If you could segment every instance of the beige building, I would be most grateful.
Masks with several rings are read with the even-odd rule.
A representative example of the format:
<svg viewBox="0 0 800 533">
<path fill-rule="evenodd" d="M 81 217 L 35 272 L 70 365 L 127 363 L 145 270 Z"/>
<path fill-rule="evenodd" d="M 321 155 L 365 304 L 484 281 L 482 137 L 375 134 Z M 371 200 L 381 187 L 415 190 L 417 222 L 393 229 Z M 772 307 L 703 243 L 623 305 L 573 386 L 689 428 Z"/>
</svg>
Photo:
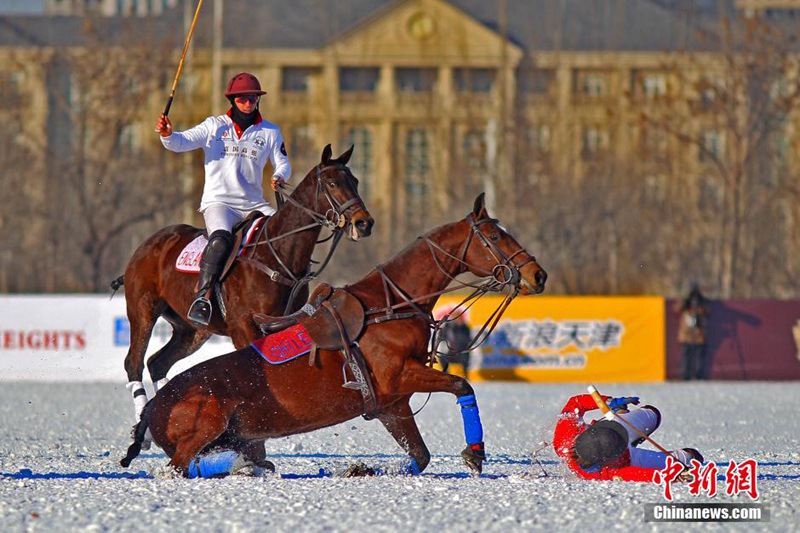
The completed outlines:
<svg viewBox="0 0 800 533">
<path fill-rule="evenodd" d="M 282 127 L 297 181 L 317 162 L 323 146 L 330 143 L 337 154 L 355 144 L 352 166 L 384 241 L 380 255 L 398 247 L 422 230 L 467 210 L 476 193 L 486 191 L 490 210 L 513 222 L 526 207 L 515 196 L 520 187 L 556 179 L 580 180 L 610 160 L 643 150 L 652 155 L 653 171 L 642 171 L 654 195 L 665 194 L 673 176 L 701 176 L 713 157 L 723 154 L 731 142 L 723 129 L 699 116 L 694 132 L 706 146 L 688 146 L 642 125 L 642 116 L 670 98 L 692 92 L 705 77 L 713 81 L 714 66 L 719 60 L 720 16 L 793 17 L 800 2 L 744 0 L 693 2 L 675 0 L 577 1 L 563 0 L 406 0 L 276 1 L 206 0 L 171 114 L 177 128 L 188 127 L 228 107 L 221 90 L 232 75 L 244 69 L 257 75 L 268 92 L 261 106 L 265 116 Z M 24 48 L 46 56 L 52 46 L 88 46 L 76 36 L 87 21 L 67 14 L 141 15 L 135 22 L 158 36 L 170 31 L 175 64 L 196 3 L 171 2 L 47 0 L 48 13 L 66 16 L 8 18 L 0 29 L 0 55 Z M 53 98 L 45 63 L 21 65 L 1 62 L 6 90 L 27 92 L 41 103 Z M 156 146 L 150 117 L 126 132 L 136 144 Z M 172 72 L 163 77 L 163 95 L 155 94 L 149 116 L 155 118 L 169 89 Z M 199 160 L 193 159 L 184 177 L 199 184 L 203 178 Z M 190 216 L 195 206 L 192 199 L 185 213 Z M 112 22 L 94 21 L 95 28 Z"/>
</svg>

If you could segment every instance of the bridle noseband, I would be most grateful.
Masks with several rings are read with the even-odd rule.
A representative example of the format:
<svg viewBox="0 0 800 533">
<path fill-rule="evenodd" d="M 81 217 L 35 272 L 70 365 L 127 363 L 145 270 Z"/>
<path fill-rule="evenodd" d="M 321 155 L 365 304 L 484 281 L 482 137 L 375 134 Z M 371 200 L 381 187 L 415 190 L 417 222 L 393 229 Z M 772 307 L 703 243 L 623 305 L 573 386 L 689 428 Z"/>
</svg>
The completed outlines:
<svg viewBox="0 0 800 533">
<path fill-rule="evenodd" d="M 500 228 L 498 219 L 484 218 L 477 221 L 474 214 L 470 213 L 467 217 L 471 230 L 458 256 L 452 255 L 426 236 L 422 237 L 431 249 L 435 261 L 438 267 L 452 279 L 454 278 L 439 260 L 433 250 L 434 249 L 457 261 L 460 265 L 469 269 L 486 272 L 486 276 L 491 278 L 487 287 L 488 291 L 499 292 L 509 285 L 518 291 L 522 277 L 520 271 L 527 264 L 535 261 L 535 257 L 529 255 L 527 259 L 520 263 L 515 262 L 514 258 L 523 253 L 527 253 L 521 246 L 511 254 L 507 254 L 498 246 L 484 235 L 480 230 L 480 226 L 490 224 Z M 476 236 L 496 262 L 490 271 L 466 262 L 466 258 L 472 239 Z M 475 287 L 475 285 L 465 283 L 465 285 Z"/>
<path fill-rule="evenodd" d="M 324 171 L 321 163 L 315 167 L 316 174 L 317 194 L 314 201 L 319 201 L 319 192 L 321 191 L 331 207 L 326 210 L 324 215 L 320 214 L 319 204 L 315 203 L 314 209 L 309 208 L 301 204 L 292 198 L 290 194 L 284 194 L 282 190 L 278 192 L 289 202 L 307 214 L 314 220 L 315 224 L 333 230 L 342 230 L 349 224 L 345 215 L 352 207 L 359 206 L 362 210 L 366 210 L 363 201 L 357 193 L 350 199 L 342 203 L 335 198 L 324 184 L 324 172 L 346 166 L 339 164 L 332 165 Z M 289 190 L 289 187 L 284 184 L 279 188 Z M 306 226 L 295 231 L 302 231 L 310 226 Z"/>
</svg>

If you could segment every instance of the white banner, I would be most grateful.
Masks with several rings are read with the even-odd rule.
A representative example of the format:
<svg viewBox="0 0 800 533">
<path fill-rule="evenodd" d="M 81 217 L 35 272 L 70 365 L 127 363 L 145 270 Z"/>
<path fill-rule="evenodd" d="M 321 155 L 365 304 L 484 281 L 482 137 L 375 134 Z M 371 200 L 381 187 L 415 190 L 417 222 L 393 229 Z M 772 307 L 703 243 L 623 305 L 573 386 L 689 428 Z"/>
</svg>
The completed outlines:
<svg viewBox="0 0 800 533">
<path fill-rule="evenodd" d="M 123 363 L 128 349 L 130 335 L 124 296 L 120 292 L 111 299 L 106 295 L 92 295 L 0 296 L 0 380 L 74 381 L 75 380 L 128 382 Z M 200 361 L 232 351 L 234 347 L 228 338 L 214 336 L 194 355 L 178 363 L 169 373 L 170 377 Z M 148 357 L 165 344 L 171 335 L 171 326 L 160 318 L 155 327 L 147 352 Z M 149 378 L 145 367 L 145 381 Z"/>
</svg>

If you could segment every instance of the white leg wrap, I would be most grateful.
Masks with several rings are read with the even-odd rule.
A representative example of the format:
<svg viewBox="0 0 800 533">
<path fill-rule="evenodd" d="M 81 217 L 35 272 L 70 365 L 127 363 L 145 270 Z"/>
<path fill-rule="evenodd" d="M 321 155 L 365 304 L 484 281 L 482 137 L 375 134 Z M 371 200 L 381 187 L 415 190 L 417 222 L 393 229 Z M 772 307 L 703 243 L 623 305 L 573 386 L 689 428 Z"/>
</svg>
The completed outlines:
<svg viewBox="0 0 800 533">
<path fill-rule="evenodd" d="M 154 393 L 157 393 L 161 388 L 167 384 L 169 380 L 165 377 L 153 383 L 154 389 Z"/>
<path fill-rule="evenodd" d="M 135 419 L 137 423 L 140 421 L 142 412 L 148 400 L 147 399 L 146 392 L 142 383 L 138 381 L 128 382 L 126 386 L 131 393 L 134 401 Z"/>
</svg>

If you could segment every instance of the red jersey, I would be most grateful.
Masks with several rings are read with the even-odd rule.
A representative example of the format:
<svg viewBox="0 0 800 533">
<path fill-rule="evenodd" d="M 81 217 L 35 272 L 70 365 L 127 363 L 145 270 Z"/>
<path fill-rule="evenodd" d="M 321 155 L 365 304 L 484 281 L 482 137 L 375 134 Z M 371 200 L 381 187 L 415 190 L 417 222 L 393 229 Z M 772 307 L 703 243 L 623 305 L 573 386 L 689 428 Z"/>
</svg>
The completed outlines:
<svg viewBox="0 0 800 533">
<path fill-rule="evenodd" d="M 576 438 L 590 426 L 583 421 L 584 413 L 598 408 L 591 395 L 583 394 L 571 398 L 562 410 L 555 428 L 553 443 L 555 451 L 581 479 L 604 480 L 615 480 L 645 482 L 651 482 L 656 469 L 631 466 L 630 450 L 626 450 L 620 457 L 598 469 L 589 471 L 579 466 L 571 454 Z M 603 400 L 608 400 L 608 396 L 603 396 Z"/>
</svg>

